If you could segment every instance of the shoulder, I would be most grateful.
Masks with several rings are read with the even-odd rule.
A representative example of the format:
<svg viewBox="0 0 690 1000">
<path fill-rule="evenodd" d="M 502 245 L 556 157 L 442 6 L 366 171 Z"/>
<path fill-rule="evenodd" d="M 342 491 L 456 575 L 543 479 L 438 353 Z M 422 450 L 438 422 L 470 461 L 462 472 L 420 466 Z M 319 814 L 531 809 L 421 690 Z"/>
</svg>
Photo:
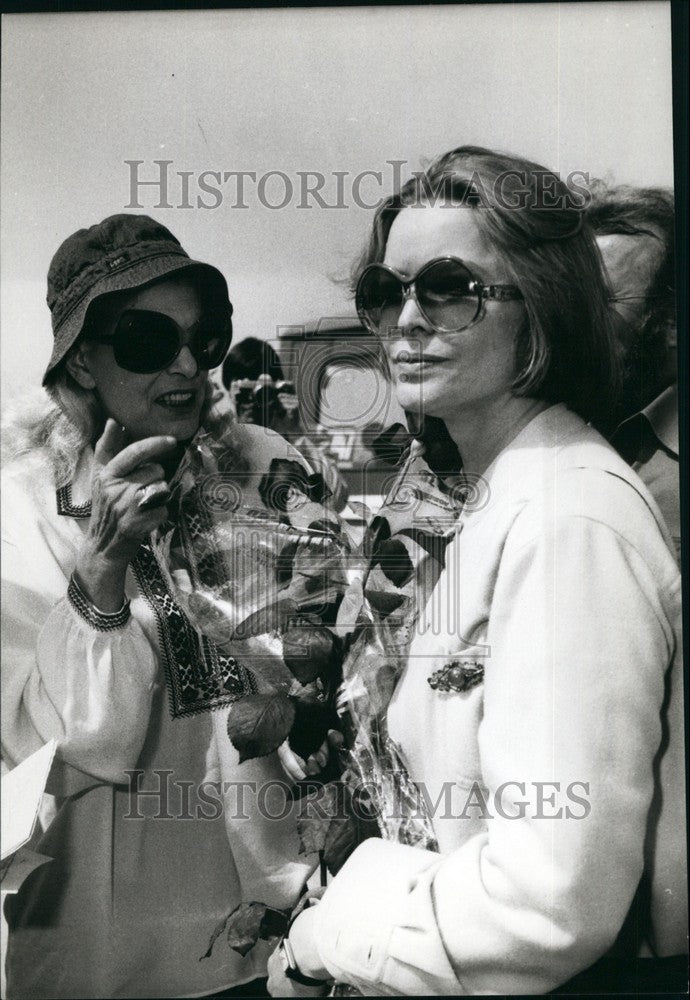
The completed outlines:
<svg viewBox="0 0 690 1000">
<path fill-rule="evenodd" d="M 36 543 L 53 545 L 59 539 L 73 539 L 75 532 L 74 516 L 62 516 L 71 512 L 69 505 L 79 508 L 90 496 L 90 470 L 92 454 L 89 449 L 84 449 L 75 461 L 75 477 L 62 494 L 57 487 L 51 451 L 47 448 L 39 448 L 19 455 L 2 467 L 2 536 L 4 541 L 15 543 L 34 538 Z"/>
<path fill-rule="evenodd" d="M 33 504 L 43 499 L 49 494 L 55 497 L 55 486 L 52 460 L 47 448 L 36 448 L 29 451 L 19 454 L 3 465 L 1 475 L 3 504 L 12 499 L 18 499 Z"/>
<path fill-rule="evenodd" d="M 512 550 L 547 536 L 583 533 L 588 524 L 587 534 L 616 536 L 622 544 L 636 550 L 646 563 L 659 568 L 660 572 L 670 573 L 673 547 L 656 502 L 637 475 L 599 433 L 573 414 L 561 408 L 554 408 L 555 412 L 520 447 L 520 439 L 507 453 L 501 467 L 490 481 L 491 505 L 495 504 L 497 517 L 501 508 L 510 508 L 508 535 Z"/>
<path fill-rule="evenodd" d="M 546 519 L 557 523 L 585 519 L 613 532 L 635 545 L 640 545 L 647 540 L 664 541 L 666 532 L 661 514 L 650 492 L 637 475 L 603 439 L 568 446 L 554 457 L 553 473 L 526 503 L 521 520 L 526 526 L 531 522 L 535 528 L 538 522 L 543 528 Z"/>
<path fill-rule="evenodd" d="M 635 475 L 619 475 L 615 468 L 573 467 L 562 472 L 550 488 L 532 498 L 524 507 L 514 522 L 504 553 L 505 559 L 523 562 L 521 557 L 531 552 L 542 568 L 549 567 L 554 579 L 570 578 L 577 587 L 593 586 L 596 578 L 605 586 L 608 598 L 618 602 L 627 583 L 647 593 L 650 603 L 667 606 L 667 617 L 675 617 L 675 611 L 669 610 L 680 597 L 680 578 L 670 539 L 653 501 Z"/>
<path fill-rule="evenodd" d="M 3 581 L 11 571 L 11 565 L 16 561 L 36 560 L 47 544 L 51 549 L 65 528 L 59 524 L 57 509 L 56 491 L 49 456 L 34 452 L 20 455 L 2 468 L 1 509 L 2 513 L 1 528 L 3 557 L 2 562 Z"/>
</svg>

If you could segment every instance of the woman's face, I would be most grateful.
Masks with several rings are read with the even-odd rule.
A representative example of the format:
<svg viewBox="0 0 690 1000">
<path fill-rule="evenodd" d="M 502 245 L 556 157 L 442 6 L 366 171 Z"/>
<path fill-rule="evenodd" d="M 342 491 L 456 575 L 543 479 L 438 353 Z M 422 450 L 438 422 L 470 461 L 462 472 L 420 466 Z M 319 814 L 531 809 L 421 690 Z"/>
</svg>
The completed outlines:
<svg viewBox="0 0 690 1000">
<path fill-rule="evenodd" d="M 384 344 L 399 401 L 404 410 L 446 419 L 465 407 L 485 407 L 512 393 L 510 387 L 515 376 L 515 346 L 517 334 L 525 321 L 525 307 L 522 301 L 486 301 L 476 322 L 457 333 L 437 333 L 420 312 L 415 300 L 411 297 L 405 301 L 398 320 L 399 336 L 384 340 Z M 424 264 L 436 257 L 458 256 L 467 264 L 476 279 L 485 284 L 513 282 L 500 256 L 482 234 L 476 222 L 476 210 L 438 202 L 434 205 L 407 207 L 400 211 L 393 222 L 387 242 L 384 262 L 405 276 L 415 275 Z"/>
<path fill-rule="evenodd" d="M 181 441 L 191 438 L 199 427 L 205 396 L 208 371 L 199 368 L 187 345 L 183 346 L 177 357 L 163 370 L 148 374 L 133 373 L 120 367 L 115 360 L 112 345 L 90 341 L 81 345 L 79 370 L 70 369 L 82 386 L 96 390 L 106 415 L 125 427 L 135 441 L 154 435 L 171 435 Z M 201 297 L 193 284 L 182 278 L 172 278 L 149 286 L 117 304 L 117 308 L 107 315 L 101 335 L 111 335 L 124 309 L 149 310 L 167 314 L 187 335 L 202 316 Z"/>
</svg>

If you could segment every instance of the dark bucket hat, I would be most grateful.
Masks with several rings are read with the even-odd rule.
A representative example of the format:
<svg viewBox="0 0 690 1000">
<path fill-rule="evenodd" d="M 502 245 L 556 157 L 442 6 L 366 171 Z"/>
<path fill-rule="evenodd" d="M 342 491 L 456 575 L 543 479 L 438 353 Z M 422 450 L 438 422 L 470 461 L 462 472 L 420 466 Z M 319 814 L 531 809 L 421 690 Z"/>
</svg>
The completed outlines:
<svg viewBox="0 0 690 1000">
<path fill-rule="evenodd" d="M 53 352 L 43 378 L 43 385 L 79 337 L 84 325 L 88 308 L 95 299 L 112 292 L 137 289 L 165 276 L 190 268 L 201 269 L 218 282 L 219 290 L 229 303 L 227 284 L 221 272 L 211 265 L 191 259 L 179 242 L 167 228 L 146 215 L 116 214 L 86 229 L 79 230 L 64 241 L 52 259 L 48 274 L 47 303 L 51 311 L 54 340 Z"/>
</svg>

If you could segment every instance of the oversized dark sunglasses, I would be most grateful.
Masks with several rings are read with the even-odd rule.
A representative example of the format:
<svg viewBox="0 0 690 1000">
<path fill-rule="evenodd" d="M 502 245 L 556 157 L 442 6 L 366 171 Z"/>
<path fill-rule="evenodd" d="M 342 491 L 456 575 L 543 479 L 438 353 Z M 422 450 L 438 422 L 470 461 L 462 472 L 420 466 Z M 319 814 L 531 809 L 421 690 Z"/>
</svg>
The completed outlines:
<svg viewBox="0 0 690 1000">
<path fill-rule="evenodd" d="M 112 344 L 115 360 L 120 367 L 133 373 L 146 374 L 162 371 L 172 364 L 186 344 L 200 369 L 209 370 L 221 365 L 232 339 L 231 304 L 222 315 L 203 318 L 195 325 L 189 338 L 185 340 L 185 332 L 170 316 L 156 311 L 133 309 L 125 310 L 118 319 L 114 332 L 110 335 L 91 334 L 90 339 L 103 343 Z"/>
<path fill-rule="evenodd" d="M 484 301 L 488 299 L 499 301 L 519 300 L 524 297 L 516 286 L 507 284 L 481 284 L 461 259 L 450 256 L 430 260 L 410 279 L 381 262 L 366 266 L 359 279 L 356 292 L 356 304 L 359 316 L 365 326 L 377 336 L 386 337 L 396 334 L 400 313 L 407 298 L 413 297 L 426 321 L 436 330 L 449 333 L 458 332 L 470 326 L 479 316 Z"/>
</svg>

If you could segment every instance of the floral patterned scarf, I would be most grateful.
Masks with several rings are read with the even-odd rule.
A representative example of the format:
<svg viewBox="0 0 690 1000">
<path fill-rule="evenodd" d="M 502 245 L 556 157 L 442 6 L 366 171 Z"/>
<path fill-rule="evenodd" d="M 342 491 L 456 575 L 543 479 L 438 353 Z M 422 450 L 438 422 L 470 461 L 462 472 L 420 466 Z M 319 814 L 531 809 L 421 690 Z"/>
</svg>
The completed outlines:
<svg viewBox="0 0 690 1000">
<path fill-rule="evenodd" d="M 356 594 L 349 594 L 348 614 L 356 616 L 357 625 L 344 663 L 340 708 L 350 736 L 352 764 L 358 779 L 370 789 L 383 837 L 432 850 L 439 850 L 432 825 L 415 786 L 407 773 L 401 753 L 388 734 L 386 720 L 388 706 L 407 659 L 418 617 L 434 589 L 444 565 L 445 549 L 452 536 L 463 498 L 462 489 L 447 485 L 431 470 L 425 458 L 425 445 L 414 439 L 395 482 L 378 513 L 369 524 L 364 542 L 367 566 Z"/>
</svg>

